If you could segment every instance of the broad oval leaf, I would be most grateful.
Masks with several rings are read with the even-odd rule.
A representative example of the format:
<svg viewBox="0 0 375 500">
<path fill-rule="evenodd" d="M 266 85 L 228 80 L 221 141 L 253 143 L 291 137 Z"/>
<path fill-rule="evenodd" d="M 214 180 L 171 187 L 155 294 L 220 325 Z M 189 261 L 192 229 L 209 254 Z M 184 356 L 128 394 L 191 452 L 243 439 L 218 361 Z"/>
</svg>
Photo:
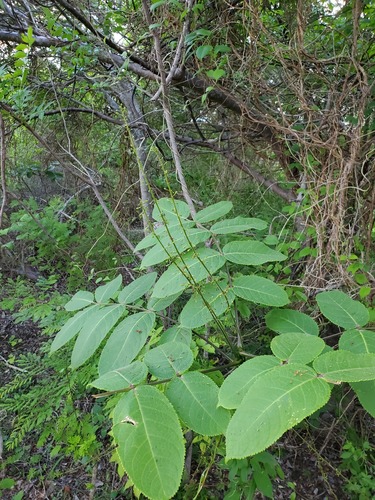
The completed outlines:
<svg viewBox="0 0 375 500">
<path fill-rule="evenodd" d="M 183 292 L 184 291 L 181 291 L 177 293 L 164 298 L 161 298 L 151 297 L 147 305 L 148 309 L 151 309 L 157 312 L 161 311 L 166 308 L 179 298 Z"/>
<path fill-rule="evenodd" d="M 319 373 L 321 377 L 330 382 L 336 383 L 343 382 L 357 382 L 375 379 L 375 354 L 356 354 L 348 351 L 341 350 L 337 351 L 333 351 L 323 354 L 316 359 L 313 364 L 314 369 Z"/>
<path fill-rule="evenodd" d="M 182 310 L 180 317 L 180 323 L 187 328 L 196 328 L 220 317 L 231 305 L 235 298 L 234 292 L 228 287 L 227 282 L 224 281 L 220 282 L 214 282 L 203 286 L 197 291 L 193 295 Z"/>
<path fill-rule="evenodd" d="M 328 400 L 330 396 L 330 387 L 328 383 L 318 378 L 315 372 L 309 366 L 298 364 L 290 364 L 277 367 L 261 376 L 257 379 L 246 394 L 231 420 L 226 433 L 227 452 L 226 459 L 239 459 L 259 453 L 274 443 L 284 433 L 323 406 Z"/>
<path fill-rule="evenodd" d="M 64 308 L 68 311 L 76 311 L 84 308 L 94 303 L 94 294 L 90 292 L 86 291 L 78 291 L 70 300 L 70 301 L 65 304 Z"/>
<path fill-rule="evenodd" d="M 87 361 L 95 352 L 109 332 L 125 312 L 125 308 L 122 306 L 117 304 L 100 308 L 88 316 L 83 327 L 79 333 L 72 352 L 71 361 L 71 368 L 77 368 Z"/>
<path fill-rule="evenodd" d="M 284 261 L 287 257 L 279 252 L 272 249 L 263 243 L 258 241 L 233 241 L 226 244 L 223 248 L 223 254 L 228 261 L 238 264 L 247 265 L 260 265 L 267 262 L 280 261 Z"/>
<path fill-rule="evenodd" d="M 360 402 L 366 411 L 375 419 L 375 379 L 370 381 L 352 383 L 350 384 L 352 388 L 356 394 Z"/>
<path fill-rule="evenodd" d="M 259 377 L 278 366 L 280 366 L 280 361 L 273 356 L 267 355 L 258 356 L 245 362 L 231 373 L 225 380 L 219 391 L 219 405 L 229 409 L 233 409 L 238 408 L 249 389 Z"/>
<path fill-rule="evenodd" d="M 223 266 L 225 262 L 224 257 L 214 250 L 209 248 L 203 247 L 188 252 L 179 258 L 173 263 L 169 267 L 161 276 L 154 287 L 152 298 L 164 298 L 181 292 L 191 284 L 197 283 L 203 280 Z"/>
<path fill-rule="evenodd" d="M 232 210 L 233 204 L 229 201 L 223 201 L 216 203 L 205 208 L 197 213 L 194 219 L 198 223 L 202 224 L 216 220 L 225 215 Z"/>
<path fill-rule="evenodd" d="M 107 342 L 100 356 L 98 369 L 100 376 L 105 373 L 125 366 L 131 363 L 143 347 L 154 325 L 155 319 L 155 313 L 146 311 L 131 315 L 124 319 L 114 330 Z"/>
<path fill-rule="evenodd" d="M 255 218 L 246 218 L 241 216 L 231 219 L 226 219 L 222 221 L 215 223 L 210 229 L 211 232 L 215 234 L 232 234 L 245 231 L 252 229 L 258 230 L 262 230 L 267 227 L 267 223 L 261 219 Z"/>
<path fill-rule="evenodd" d="M 266 324 L 268 328 L 280 334 L 291 333 L 301 333 L 319 336 L 319 328 L 316 322 L 312 318 L 305 314 L 298 311 L 286 309 L 274 309 L 268 313 L 265 317 Z"/>
<path fill-rule="evenodd" d="M 122 283 L 122 276 L 120 275 L 111 281 L 99 287 L 95 291 L 95 298 L 97 302 L 101 303 L 105 303 L 114 297 L 116 293 L 120 287 Z"/>
<path fill-rule="evenodd" d="M 125 389 L 139 384 L 146 379 L 148 372 L 146 365 L 142 362 L 138 361 L 132 363 L 116 370 L 110 371 L 88 384 L 89 385 L 107 391 L 115 391 Z"/>
<path fill-rule="evenodd" d="M 138 251 L 146 249 L 154 245 L 158 242 L 160 238 L 165 237 L 168 233 L 173 231 L 177 228 L 181 228 L 182 227 L 186 228 L 190 228 L 195 225 L 193 221 L 183 220 L 176 220 L 168 223 L 168 231 L 167 230 L 166 226 L 162 225 L 158 227 L 151 233 L 146 236 L 136 245 L 135 250 Z"/>
<path fill-rule="evenodd" d="M 322 339 L 318 337 L 302 333 L 287 333 L 276 337 L 271 342 L 271 349 L 274 355 L 281 360 L 286 361 L 289 363 L 300 363 L 307 364 L 314 360 L 323 350 L 326 345 Z"/>
<path fill-rule="evenodd" d="M 146 496 L 154 500 L 168 500 L 175 495 L 180 485 L 184 464 L 185 449 L 181 427 L 176 412 L 166 397 L 154 387 L 148 386 L 141 386 L 121 397 L 113 413 L 114 425 L 112 431 L 121 463 L 126 472 L 137 488 Z"/>
<path fill-rule="evenodd" d="M 152 216 L 156 221 L 165 223 L 165 221 L 175 223 L 180 219 L 187 219 L 190 215 L 190 211 L 189 207 L 184 201 L 167 198 L 162 198 L 156 201 L 153 211 Z"/>
<path fill-rule="evenodd" d="M 141 268 L 146 268 L 163 262 L 164 261 L 176 256 L 189 249 L 194 247 L 200 243 L 205 241 L 210 237 L 210 233 L 208 230 L 196 228 L 190 229 L 183 229 L 179 227 L 162 238 L 160 238 L 156 245 L 147 252 L 142 261 Z"/>
<path fill-rule="evenodd" d="M 182 421 L 190 428 L 197 433 L 208 436 L 213 436 L 225 433 L 230 417 L 230 412 L 224 408 L 218 407 L 218 387 L 209 377 L 198 372 L 188 372 L 180 377 L 173 379 L 169 384 L 166 391 L 166 395 L 173 405 Z"/>
<path fill-rule="evenodd" d="M 363 326 L 369 322 L 369 311 L 364 305 L 359 302 L 352 299 L 345 293 L 337 290 L 319 293 L 316 297 L 317 302 L 322 313 L 328 320 L 337 325 L 346 329 L 351 329 Z"/>
<path fill-rule="evenodd" d="M 181 325 L 176 325 L 163 332 L 160 338 L 158 343 L 159 345 L 164 344 L 168 342 L 181 342 L 189 346 L 190 346 L 192 339 L 192 333 L 191 329 L 186 328 Z"/>
<path fill-rule="evenodd" d="M 196 55 L 199 60 L 201 60 L 213 51 L 213 47 L 210 45 L 202 45 L 196 48 Z"/>
<path fill-rule="evenodd" d="M 340 350 L 346 350 L 357 354 L 362 353 L 375 353 L 375 332 L 366 330 L 358 330 L 354 329 L 343 332 L 339 340 L 339 346 Z"/>
<path fill-rule="evenodd" d="M 193 354 L 189 347 L 186 344 L 178 342 L 168 342 L 152 349 L 146 353 L 144 360 L 151 374 L 158 378 L 171 378 L 177 374 L 181 374 L 190 368 L 193 362 Z"/>
<path fill-rule="evenodd" d="M 233 290 L 236 296 L 238 296 L 246 300 L 259 304 L 280 307 L 286 305 L 289 301 L 287 294 L 280 286 L 268 279 L 254 275 L 247 276 L 242 276 L 238 277 L 233 280 Z"/>
<path fill-rule="evenodd" d="M 141 297 L 150 290 L 156 280 L 157 274 L 156 272 L 152 272 L 138 278 L 128 285 L 124 287 L 121 291 L 118 296 L 118 302 L 124 305 L 128 304 L 133 303 Z"/>
<path fill-rule="evenodd" d="M 66 322 L 62 329 L 58 332 L 51 345 L 50 352 L 51 354 L 67 343 L 78 334 L 85 324 L 89 316 L 95 313 L 101 307 L 97 304 L 96 304 L 76 314 Z"/>
</svg>

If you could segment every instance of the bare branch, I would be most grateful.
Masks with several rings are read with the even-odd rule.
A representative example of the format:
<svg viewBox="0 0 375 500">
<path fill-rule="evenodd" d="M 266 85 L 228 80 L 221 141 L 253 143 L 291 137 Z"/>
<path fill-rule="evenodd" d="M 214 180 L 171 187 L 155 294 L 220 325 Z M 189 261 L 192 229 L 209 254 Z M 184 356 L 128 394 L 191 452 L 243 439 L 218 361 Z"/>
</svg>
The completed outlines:
<svg viewBox="0 0 375 500">
<path fill-rule="evenodd" d="M 2 222 L 3 216 L 7 201 L 7 196 L 6 173 L 6 156 L 5 133 L 5 126 L 3 117 L 0 112 L 0 165 L 1 185 L 3 197 L 2 195 L 2 201 L 0 211 L 0 229 L 2 226 Z"/>
</svg>

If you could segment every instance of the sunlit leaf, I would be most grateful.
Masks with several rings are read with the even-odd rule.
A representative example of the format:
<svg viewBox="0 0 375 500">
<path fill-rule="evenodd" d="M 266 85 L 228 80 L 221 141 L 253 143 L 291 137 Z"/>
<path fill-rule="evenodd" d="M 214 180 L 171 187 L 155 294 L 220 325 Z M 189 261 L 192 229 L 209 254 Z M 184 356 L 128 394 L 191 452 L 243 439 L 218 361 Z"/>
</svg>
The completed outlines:
<svg viewBox="0 0 375 500">
<path fill-rule="evenodd" d="M 118 456 L 127 474 L 138 490 L 151 499 L 160 500 L 167 500 L 173 497 L 179 488 L 184 465 L 185 449 L 181 427 L 174 409 L 166 397 L 156 387 L 146 386 L 141 386 L 123 396 L 118 403 L 113 413 L 114 425 L 112 431 L 117 447 Z"/>
</svg>

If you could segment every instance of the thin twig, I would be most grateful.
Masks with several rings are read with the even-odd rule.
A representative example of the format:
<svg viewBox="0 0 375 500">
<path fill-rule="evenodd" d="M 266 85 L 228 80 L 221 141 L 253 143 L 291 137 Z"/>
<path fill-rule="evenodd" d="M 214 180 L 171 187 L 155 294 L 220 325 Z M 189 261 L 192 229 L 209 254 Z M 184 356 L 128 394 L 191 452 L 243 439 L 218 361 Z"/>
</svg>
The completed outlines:
<svg viewBox="0 0 375 500">
<path fill-rule="evenodd" d="M 1 186 L 3 195 L 2 200 L 0 211 L 0 229 L 2 226 L 2 222 L 3 216 L 7 201 L 6 173 L 5 169 L 6 165 L 6 157 L 5 134 L 5 126 L 3 117 L 0 112 L 0 164 L 1 182 Z"/>
<path fill-rule="evenodd" d="M 166 79 L 165 69 L 162 56 L 162 52 L 159 34 L 158 30 L 155 28 L 150 28 L 154 39 L 154 43 L 159 71 L 161 80 L 162 96 L 162 104 L 169 135 L 169 142 L 174 161 L 177 174 L 181 187 L 183 195 L 190 209 L 191 214 L 194 218 L 196 211 L 191 197 L 189 193 L 185 178 L 183 173 L 180 156 L 178 149 L 174 127 L 168 93 L 168 87 Z M 153 25 L 149 5 L 147 0 L 143 0 L 142 3 L 146 20 L 149 26 Z"/>
</svg>

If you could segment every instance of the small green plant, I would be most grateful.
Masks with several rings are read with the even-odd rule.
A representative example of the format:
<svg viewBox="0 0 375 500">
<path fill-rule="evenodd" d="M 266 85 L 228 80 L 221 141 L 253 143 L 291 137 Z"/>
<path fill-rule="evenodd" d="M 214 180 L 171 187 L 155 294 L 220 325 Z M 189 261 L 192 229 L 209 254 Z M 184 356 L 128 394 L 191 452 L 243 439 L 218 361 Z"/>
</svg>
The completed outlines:
<svg viewBox="0 0 375 500">
<path fill-rule="evenodd" d="M 375 495 L 375 467 L 374 463 L 375 455 L 375 449 L 368 441 L 364 441 L 356 446 L 352 441 L 348 441 L 343 445 L 341 456 L 342 462 L 340 466 L 341 470 L 349 473 L 349 478 L 345 486 L 345 488 L 350 495 L 355 495 L 355 497 L 361 500 L 365 500 L 371 498 Z"/>
<path fill-rule="evenodd" d="M 266 222 L 256 218 L 224 218 L 232 208 L 231 202 L 219 202 L 202 210 L 191 220 L 188 204 L 172 199 L 160 199 L 154 209 L 153 216 L 160 226 L 137 245 L 137 251 L 147 250 L 140 267 L 145 270 L 160 263 L 167 267 L 159 277 L 155 271 L 145 273 L 123 288 L 121 275 L 92 291 L 78 291 L 64 307 L 74 314 L 56 336 L 51 347 L 52 353 L 74 340 L 70 362 L 71 369 L 75 370 L 85 365 L 99 350 L 98 377 L 89 384 L 104 391 L 103 396 L 113 396 L 112 431 L 120 470 L 125 471 L 137 489 L 153 500 L 171 499 L 179 488 L 184 466 L 184 430 L 190 430 L 201 436 L 225 436 L 225 460 L 251 465 L 255 486 L 270 493 L 269 479 L 273 474 L 268 464 L 255 458 L 290 429 L 325 405 L 330 397 L 333 385 L 349 382 L 367 411 L 374 415 L 375 347 L 372 332 L 364 328 L 369 321 L 369 310 L 339 290 L 319 293 L 316 298 L 320 313 L 342 330 L 338 350 L 331 350 L 319 335 L 319 325 L 306 314 L 285 307 L 290 303 L 288 294 L 281 285 L 265 277 L 264 264 L 283 261 L 287 258 L 254 235 L 266 229 Z M 237 305 L 238 301 L 268 309 L 265 319 L 268 328 L 276 334 L 268 347 L 268 354 L 258 356 L 248 350 L 242 338 Z M 207 358 L 197 340 L 203 338 L 212 348 L 210 368 L 204 363 Z M 208 374 L 214 370 L 227 376 L 220 388 Z M 169 308 L 172 327 L 162 328 L 163 311 Z"/>
<path fill-rule="evenodd" d="M 280 466 L 274 457 L 269 452 L 262 452 L 251 458 L 236 459 L 230 460 L 227 464 L 222 459 L 221 466 L 224 470 L 228 470 L 229 487 L 224 497 L 224 500 L 242 500 L 240 499 L 252 500 L 257 489 L 267 498 L 273 498 L 273 493 L 272 480 L 277 477 L 284 478 L 283 472 Z"/>
</svg>

